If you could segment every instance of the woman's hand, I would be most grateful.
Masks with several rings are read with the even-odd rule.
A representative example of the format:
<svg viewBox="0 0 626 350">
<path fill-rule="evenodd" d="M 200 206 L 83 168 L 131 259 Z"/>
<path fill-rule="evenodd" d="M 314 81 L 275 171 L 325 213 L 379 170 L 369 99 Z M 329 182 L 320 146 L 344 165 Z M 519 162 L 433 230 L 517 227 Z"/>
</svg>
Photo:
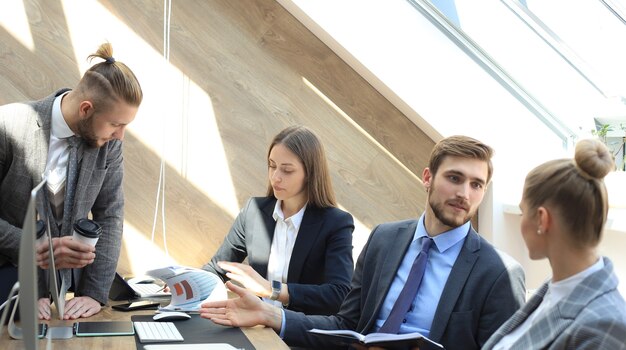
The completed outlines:
<svg viewBox="0 0 626 350">
<path fill-rule="evenodd" d="M 227 272 L 226 275 L 229 279 L 236 281 L 253 293 L 259 297 L 268 298 L 271 296 L 272 292 L 271 283 L 260 275 L 250 266 L 246 264 L 221 261 L 218 262 L 218 266 Z"/>
</svg>

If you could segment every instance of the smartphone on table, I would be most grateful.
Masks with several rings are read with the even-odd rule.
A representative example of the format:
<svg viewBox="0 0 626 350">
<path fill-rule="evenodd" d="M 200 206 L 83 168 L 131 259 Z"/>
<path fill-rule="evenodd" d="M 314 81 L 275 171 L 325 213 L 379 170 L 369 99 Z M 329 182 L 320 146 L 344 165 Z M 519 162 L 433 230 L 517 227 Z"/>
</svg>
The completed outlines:
<svg viewBox="0 0 626 350">
<path fill-rule="evenodd" d="M 150 301 L 148 300 L 143 300 L 145 301 L 140 301 L 132 302 L 121 304 L 113 305 L 112 308 L 117 310 L 124 311 L 130 311 L 144 309 L 156 309 L 160 306 L 159 302 Z"/>
<path fill-rule="evenodd" d="M 48 327 L 48 325 L 44 323 L 40 323 L 38 324 L 38 328 L 37 335 L 39 339 L 41 339 L 45 337 Z"/>
</svg>

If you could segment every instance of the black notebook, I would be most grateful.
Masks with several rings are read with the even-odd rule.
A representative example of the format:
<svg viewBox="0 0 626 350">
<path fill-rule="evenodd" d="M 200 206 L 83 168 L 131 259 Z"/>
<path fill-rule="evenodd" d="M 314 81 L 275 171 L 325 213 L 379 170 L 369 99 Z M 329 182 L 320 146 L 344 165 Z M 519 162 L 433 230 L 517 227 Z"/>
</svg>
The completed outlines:
<svg viewBox="0 0 626 350">
<path fill-rule="evenodd" d="M 202 318 L 198 314 L 193 314 L 191 319 L 178 321 L 174 321 L 175 326 L 184 338 L 184 344 L 219 343 L 229 344 L 238 349 L 254 350 L 255 348 L 240 328 L 223 326 L 214 324 L 212 321 Z M 132 321 L 154 322 L 151 315 L 134 315 L 130 317 Z M 137 350 L 143 350 L 148 344 L 141 344 L 137 336 L 135 336 L 136 346 Z"/>
</svg>

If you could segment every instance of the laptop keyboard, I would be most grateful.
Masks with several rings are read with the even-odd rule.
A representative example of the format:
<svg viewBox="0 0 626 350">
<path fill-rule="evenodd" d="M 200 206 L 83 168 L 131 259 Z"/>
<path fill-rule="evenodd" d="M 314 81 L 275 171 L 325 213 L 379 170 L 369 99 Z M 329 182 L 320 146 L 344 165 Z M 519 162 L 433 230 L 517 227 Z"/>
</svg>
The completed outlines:
<svg viewBox="0 0 626 350">
<path fill-rule="evenodd" d="M 181 342 L 185 340 L 177 329 L 173 322 L 147 322 L 135 321 L 134 324 L 135 329 L 141 343 L 173 342 Z"/>
</svg>

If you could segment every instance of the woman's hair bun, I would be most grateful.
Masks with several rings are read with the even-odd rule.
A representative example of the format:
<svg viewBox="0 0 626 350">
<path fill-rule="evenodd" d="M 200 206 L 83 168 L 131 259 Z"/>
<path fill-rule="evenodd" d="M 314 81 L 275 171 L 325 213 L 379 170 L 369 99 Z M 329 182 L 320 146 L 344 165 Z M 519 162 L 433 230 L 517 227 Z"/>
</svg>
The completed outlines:
<svg viewBox="0 0 626 350">
<path fill-rule="evenodd" d="M 595 139 L 585 139 L 580 141 L 576 144 L 574 160 L 577 168 L 581 175 L 587 178 L 601 180 L 611 171 L 615 169 L 615 163 L 612 155 L 606 145 L 599 140 Z"/>
</svg>

